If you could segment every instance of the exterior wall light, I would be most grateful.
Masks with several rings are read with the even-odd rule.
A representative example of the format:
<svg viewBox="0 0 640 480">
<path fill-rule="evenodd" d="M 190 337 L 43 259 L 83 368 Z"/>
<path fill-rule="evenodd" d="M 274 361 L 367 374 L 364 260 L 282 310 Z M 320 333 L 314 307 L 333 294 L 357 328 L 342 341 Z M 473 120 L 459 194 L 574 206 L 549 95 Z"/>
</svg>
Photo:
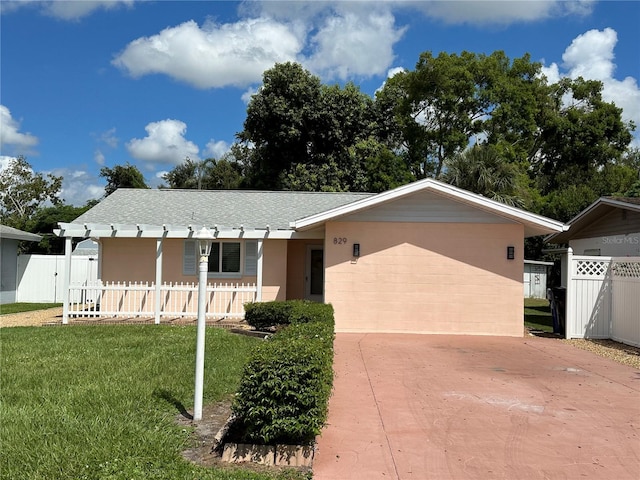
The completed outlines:
<svg viewBox="0 0 640 480">
<path fill-rule="evenodd" d="M 515 247 L 513 246 L 508 246 L 507 249 L 507 259 L 510 260 L 514 260 L 515 256 Z"/>
</svg>

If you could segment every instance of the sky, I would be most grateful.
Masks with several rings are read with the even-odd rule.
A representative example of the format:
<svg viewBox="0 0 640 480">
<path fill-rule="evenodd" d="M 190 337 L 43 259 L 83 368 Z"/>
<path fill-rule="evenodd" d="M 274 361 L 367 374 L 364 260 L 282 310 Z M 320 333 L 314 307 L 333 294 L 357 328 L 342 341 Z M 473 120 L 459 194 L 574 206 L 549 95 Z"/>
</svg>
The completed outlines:
<svg viewBox="0 0 640 480">
<path fill-rule="evenodd" d="M 35 172 L 64 176 L 61 197 L 66 203 L 79 206 L 104 195 L 105 180 L 99 176 L 100 168 L 129 163 L 138 167 L 151 187 L 163 184 L 162 175 L 189 157 L 194 160 L 223 156 L 243 128 L 248 100 L 261 84 L 263 72 L 279 62 L 297 61 L 327 84 L 353 82 L 372 97 L 388 77 L 401 69 L 413 70 L 422 51 L 457 53 L 465 51 L 488 54 L 502 49 L 511 60 L 530 53 L 532 60 L 540 62 L 549 81 L 579 76 L 604 82 L 603 97 L 623 109 L 623 119 L 640 125 L 640 1 L 544 0 L 478 1 L 265 1 L 261 2 L 116 0 L 102 1 L 0 1 L 0 169 L 6 168 L 11 159 L 23 154 Z M 635 131 L 634 146 L 640 146 L 640 134 Z"/>
</svg>

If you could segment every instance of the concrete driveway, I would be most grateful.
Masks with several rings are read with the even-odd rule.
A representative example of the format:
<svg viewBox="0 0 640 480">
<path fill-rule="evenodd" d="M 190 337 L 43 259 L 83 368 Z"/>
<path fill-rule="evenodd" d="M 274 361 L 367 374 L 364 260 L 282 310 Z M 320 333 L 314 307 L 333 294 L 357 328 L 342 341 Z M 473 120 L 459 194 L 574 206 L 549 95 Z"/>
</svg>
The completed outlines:
<svg viewBox="0 0 640 480">
<path fill-rule="evenodd" d="M 314 480 L 389 479 L 606 479 L 640 479 L 640 370 L 621 365 L 553 339 L 532 337 L 519 338 L 464 336 L 369 334 L 337 334 L 335 345 L 335 390 L 330 402 L 328 425 L 320 437 L 314 464 Z"/>
</svg>

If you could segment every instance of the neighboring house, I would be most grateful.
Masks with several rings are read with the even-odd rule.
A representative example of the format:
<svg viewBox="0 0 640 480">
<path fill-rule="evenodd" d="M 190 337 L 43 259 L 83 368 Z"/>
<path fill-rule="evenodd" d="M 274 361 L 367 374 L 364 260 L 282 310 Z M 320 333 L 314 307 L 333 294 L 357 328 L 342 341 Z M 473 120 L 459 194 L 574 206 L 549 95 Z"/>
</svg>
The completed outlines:
<svg viewBox="0 0 640 480">
<path fill-rule="evenodd" d="M 620 197 L 601 197 L 567 223 L 570 230 L 555 234 L 547 238 L 548 242 L 559 244 L 568 244 L 572 249 L 574 254 L 581 255 L 624 256 L 640 256 L 640 198 Z"/>
<path fill-rule="evenodd" d="M 569 229 L 549 236 L 546 240 L 551 243 L 569 245 L 556 251 L 562 254 L 561 285 L 566 288 L 561 304 L 566 304 L 566 311 L 559 310 L 558 315 L 565 314 L 566 322 L 565 334 L 567 338 L 609 338 L 632 345 L 640 346 L 640 198 L 603 197 L 593 203 L 568 223 Z"/>
<path fill-rule="evenodd" d="M 427 178 L 381 194 L 120 189 L 71 223 L 61 224 L 57 234 L 66 237 L 67 261 L 71 261 L 71 237 L 91 237 L 99 242 L 102 282 L 197 282 L 196 234 L 204 225 L 214 233 L 215 239 L 209 261 L 209 282 L 256 283 L 256 300 L 313 299 L 334 305 L 337 332 L 404 332 L 509 335 L 523 335 L 523 238 L 564 231 L 563 224 Z"/>
<path fill-rule="evenodd" d="M 33 241 L 38 242 L 42 240 L 41 236 L 6 226 L 0 224 L 0 304 L 13 303 L 16 301 L 17 280 L 17 270 L 18 246 L 20 241 Z"/>
</svg>

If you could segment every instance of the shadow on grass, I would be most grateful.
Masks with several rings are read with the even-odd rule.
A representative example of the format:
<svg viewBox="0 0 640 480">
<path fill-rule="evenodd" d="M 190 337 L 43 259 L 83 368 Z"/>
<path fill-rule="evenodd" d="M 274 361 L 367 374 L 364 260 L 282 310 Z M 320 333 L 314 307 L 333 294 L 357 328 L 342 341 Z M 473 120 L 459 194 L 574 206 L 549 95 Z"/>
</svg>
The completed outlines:
<svg viewBox="0 0 640 480">
<path fill-rule="evenodd" d="M 184 406 L 169 390 L 162 388 L 156 388 L 153 392 L 153 396 L 160 399 L 164 400 L 174 406 L 183 417 L 189 420 L 193 420 L 193 415 L 188 412 Z"/>
</svg>

